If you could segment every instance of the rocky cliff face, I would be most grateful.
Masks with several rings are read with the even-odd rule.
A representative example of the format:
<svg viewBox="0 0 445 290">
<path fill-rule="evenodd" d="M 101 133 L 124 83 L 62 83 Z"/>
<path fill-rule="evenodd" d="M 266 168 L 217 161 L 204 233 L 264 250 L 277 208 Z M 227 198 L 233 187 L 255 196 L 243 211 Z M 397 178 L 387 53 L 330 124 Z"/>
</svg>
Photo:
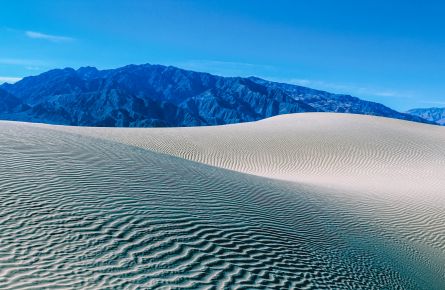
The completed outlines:
<svg viewBox="0 0 445 290">
<path fill-rule="evenodd" d="M 397 112 L 377 103 L 367 102 L 351 96 L 332 94 L 303 87 L 271 82 L 256 78 L 222 77 L 209 74 L 190 71 L 168 66 L 144 64 L 146 65 L 132 65 L 110 70 L 98 70 L 92 67 L 86 67 L 75 70 L 70 68 L 51 70 L 40 75 L 26 78 L 14 84 L 5 84 L 0 87 L 3 91 L 0 95 L 0 117 L 4 119 L 72 125 L 91 126 L 144 127 L 191 126 L 214 125 L 253 121 L 281 114 L 318 111 L 345 112 L 376 115 L 422 122 L 429 122 L 419 117 Z"/>
</svg>

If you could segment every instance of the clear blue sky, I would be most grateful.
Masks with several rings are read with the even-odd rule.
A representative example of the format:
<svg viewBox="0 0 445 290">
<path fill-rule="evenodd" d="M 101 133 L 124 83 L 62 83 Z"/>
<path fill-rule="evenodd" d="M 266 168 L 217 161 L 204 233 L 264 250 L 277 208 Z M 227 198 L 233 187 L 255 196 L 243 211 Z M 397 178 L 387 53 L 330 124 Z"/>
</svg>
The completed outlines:
<svg viewBox="0 0 445 290">
<path fill-rule="evenodd" d="M 112 68 L 130 64 L 153 63 L 171 65 L 228 76 L 258 76 L 273 80 L 289 82 L 339 93 L 349 93 L 363 98 L 380 102 L 400 110 L 416 107 L 445 106 L 445 5 L 438 1 L 365 1 L 318 0 L 292 1 L 210 1 L 110 1 L 6 1 L 0 1 L 0 82 L 35 74 L 54 68 L 66 67 L 95 66 L 99 68 Z"/>
</svg>

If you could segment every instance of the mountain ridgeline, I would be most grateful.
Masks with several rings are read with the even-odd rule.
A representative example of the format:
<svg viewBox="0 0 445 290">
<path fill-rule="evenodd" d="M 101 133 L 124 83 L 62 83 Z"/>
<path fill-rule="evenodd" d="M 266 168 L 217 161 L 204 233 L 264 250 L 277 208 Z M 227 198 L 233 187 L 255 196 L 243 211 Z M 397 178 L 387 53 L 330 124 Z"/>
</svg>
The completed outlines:
<svg viewBox="0 0 445 290">
<path fill-rule="evenodd" d="M 300 86 L 267 81 L 259 78 L 224 77 L 167 66 L 146 64 L 144 65 L 129 65 L 121 68 L 106 70 L 98 70 L 92 67 L 83 67 L 77 70 L 70 68 L 52 70 L 36 76 L 27 77 L 14 84 L 4 84 L 0 86 L 0 119 L 80 126 L 137 127 L 165 127 L 218 125 L 259 120 L 281 114 L 305 112 L 340 112 L 373 115 L 426 123 L 436 124 L 419 116 L 397 112 L 383 105 L 347 95 L 329 93 Z"/>
<path fill-rule="evenodd" d="M 440 108 L 435 107 L 431 108 L 422 108 L 414 109 L 407 111 L 407 113 L 420 117 L 432 122 L 435 122 L 440 125 L 445 125 L 445 108 Z"/>
</svg>

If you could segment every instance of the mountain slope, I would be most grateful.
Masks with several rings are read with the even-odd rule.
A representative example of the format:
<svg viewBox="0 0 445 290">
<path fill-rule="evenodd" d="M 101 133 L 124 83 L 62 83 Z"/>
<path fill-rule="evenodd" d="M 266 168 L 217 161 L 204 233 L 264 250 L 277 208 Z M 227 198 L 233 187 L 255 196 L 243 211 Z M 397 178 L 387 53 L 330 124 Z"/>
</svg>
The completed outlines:
<svg viewBox="0 0 445 290">
<path fill-rule="evenodd" d="M 422 108 L 412 109 L 406 112 L 409 114 L 420 117 L 432 122 L 435 122 L 441 125 L 445 125 L 445 108 L 438 108 L 435 107 L 431 108 Z"/>
<path fill-rule="evenodd" d="M 25 110 L 29 109 L 30 108 L 26 105 L 19 99 L 8 92 L 4 90 L 0 89 L 0 112 L 7 113 L 14 113 Z"/>
<path fill-rule="evenodd" d="M 329 112 L 349 113 L 371 115 L 386 117 L 425 123 L 425 121 L 423 117 L 398 112 L 379 103 L 367 101 L 349 95 L 339 94 L 335 94 L 319 90 L 310 89 L 305 87 L 290 84 L 274 82 L 269 81 L 254 77 L 250 77 L 251 80 L 263 85 L 274 88 L 278 88 L 284 91 L 297 100 L 300 100 L 310 105 L 320 111 Z M 435 121 L 427 119 L 432 122 Z"/>
<path fill-rule="evenodd" d="M 71 125 L 121 127 L 159 127 L 216 125 L 254 121 L 277 115 L 291 113 L 324 111 L 331 112 L 346 112 L 375 115 L 427 123 L 433 123 L 416 116 L 399 113 L 380 104 L 365 101 L 349 96 L 332 94 L 307 88 L 270 82 L 256 78 L 223 77 L 166 66 L 145 64 L 146 65 L 130 65 L 115 69 L 101 70 L 91 67 L 84 67 L 77 70 L 70 68 L 52 70 L 39 75 L 25 78 L 14 84 L 3 84 L 0 88 L 8 92 L 13 103 L 16 98 L 25 105 L 22 109 L 13 113 L 8 110 L 0 110 L 0 118 L 5 119 Z"/>
</svg>

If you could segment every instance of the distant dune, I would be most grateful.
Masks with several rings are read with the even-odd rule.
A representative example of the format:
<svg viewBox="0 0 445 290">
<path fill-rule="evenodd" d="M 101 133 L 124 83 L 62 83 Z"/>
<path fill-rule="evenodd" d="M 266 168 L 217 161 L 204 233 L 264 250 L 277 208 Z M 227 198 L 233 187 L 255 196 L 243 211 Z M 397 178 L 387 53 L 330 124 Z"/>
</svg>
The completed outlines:
<svg viewBox="0 0 445 290">
<path fill-rule="evenodd" d="M 0 199 L 0 289 L 74 288 L 78 289 L 141 288 L 269 289 L 444 289 L 445 279 L 445 128 L 417 123 L 362 115 L 319 113 L 305 113 L 279 116 L 257 122 L 211 127 L 171 128 L 103 128 L 58 126 L 0 121 Z"/>
</svg>

